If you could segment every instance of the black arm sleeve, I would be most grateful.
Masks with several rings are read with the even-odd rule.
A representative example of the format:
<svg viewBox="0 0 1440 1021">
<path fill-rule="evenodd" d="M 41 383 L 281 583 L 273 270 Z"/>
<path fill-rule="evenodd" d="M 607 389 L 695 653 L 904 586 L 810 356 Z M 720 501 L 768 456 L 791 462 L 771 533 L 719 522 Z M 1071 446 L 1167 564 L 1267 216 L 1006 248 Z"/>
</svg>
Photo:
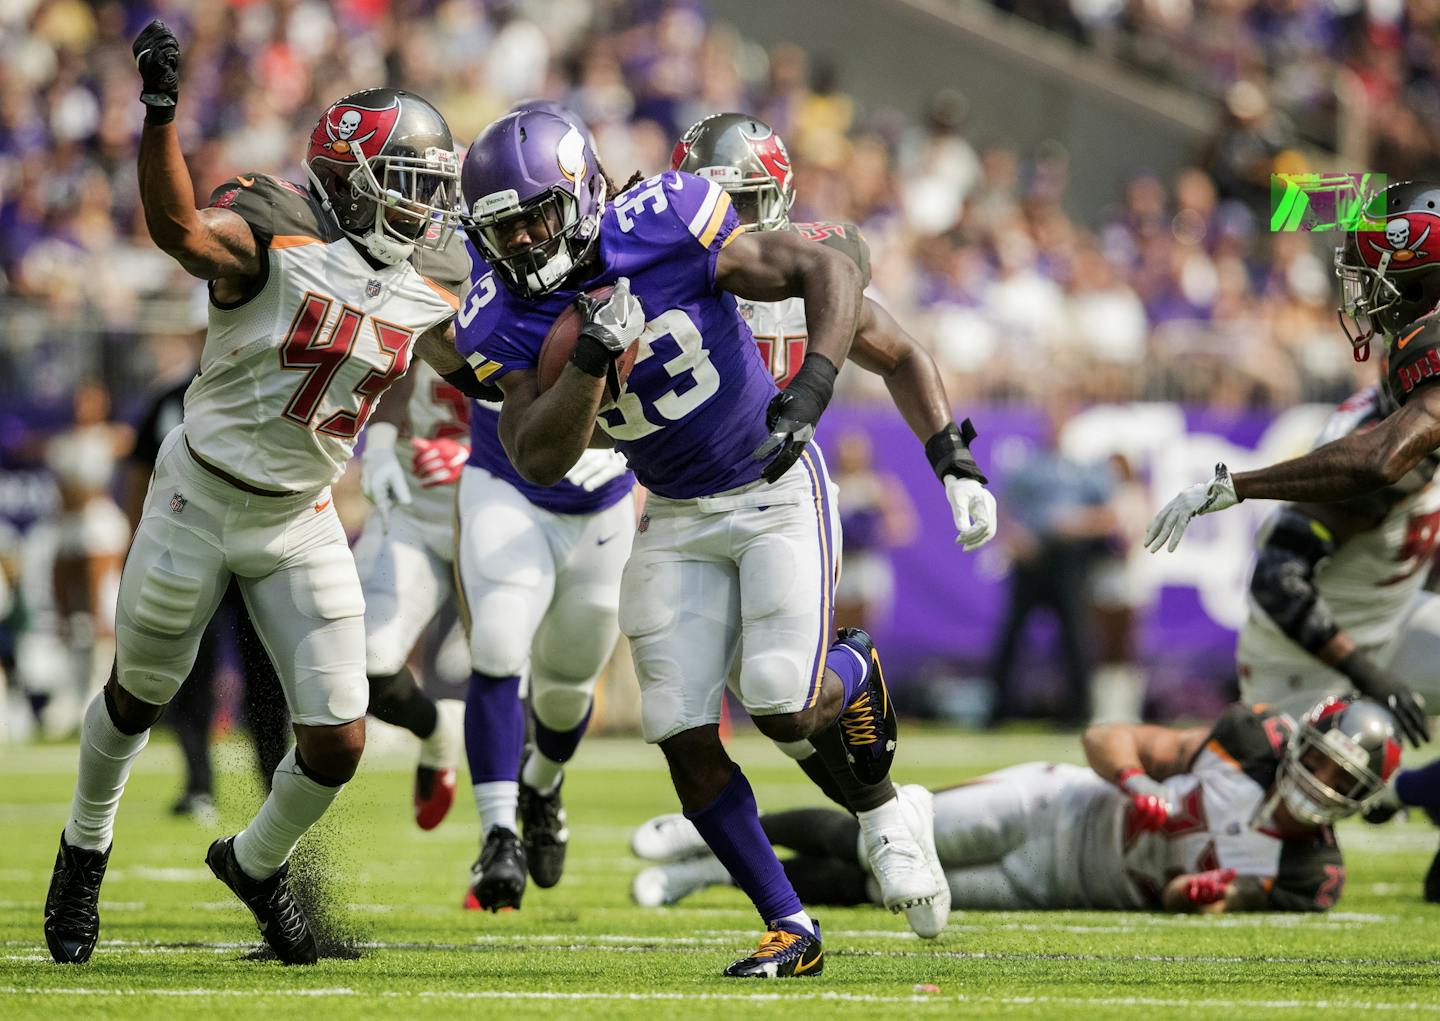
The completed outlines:
<svg viewBox="0 0 1440 1021">
<path fill-rule="evenodd" d="M 1319 563 L 1334 553 L 1336 546 L 1329 529 L 1287 506 L 1281 509 L 1261 548 L 1251 581 L 1250 590 L 1257 603 L 1284 633 L 1308 652 L 1316 652 L 1340 631 L 1339 625 L 1315 586 L 1315 572 Z"/>
<path fill-rule="evenodd" d="M 489 402 L 499 402 L 503 400 L 503 392 L 497 385 L 480 382 L 471 368 L 467 367 L 442 375 L 443 379 L 466 396 L 477 400 Z"/>
</svg>

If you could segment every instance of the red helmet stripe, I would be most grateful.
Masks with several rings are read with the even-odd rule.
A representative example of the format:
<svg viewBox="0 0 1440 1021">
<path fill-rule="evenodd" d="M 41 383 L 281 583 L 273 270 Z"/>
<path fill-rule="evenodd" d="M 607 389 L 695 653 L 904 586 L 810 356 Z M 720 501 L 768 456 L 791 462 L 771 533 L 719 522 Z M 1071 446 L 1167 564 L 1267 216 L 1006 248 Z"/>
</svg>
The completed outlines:
<svg viewBox="0 0 1440 1021">
<path fill-rule="evenodd" d="M 1381 775 L 1383 780 L 1388 781 L 1400 764 L 1402 749 L 1398 741 L 1392 738 L 1386 740 L 1384 761 Z"/>
</svg>

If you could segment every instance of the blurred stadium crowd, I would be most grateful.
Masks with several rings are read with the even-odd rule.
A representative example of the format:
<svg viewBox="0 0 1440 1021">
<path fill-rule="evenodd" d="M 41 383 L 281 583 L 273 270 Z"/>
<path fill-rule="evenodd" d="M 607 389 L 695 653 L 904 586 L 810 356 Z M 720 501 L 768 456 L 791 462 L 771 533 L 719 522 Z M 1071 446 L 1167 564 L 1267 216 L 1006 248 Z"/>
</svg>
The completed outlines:
<svg viewBox="0 0 1440 1021">
<path fill-rule="evenodd" d="M 1420 175 L 1440 152 L 1436 113 L 1440 108 L 1440 2 L 1420 0 L 993 0 L 994 6 L 1046 26 L 1159 78 L 1218 97 L 1229 94 L 1232 103 L 1264 122 L 1266 135 L 1281 144 L 1298 135 L 1332 150 L 1345 151 L 1344 132 L 1357 128 L 1374 134 L 1363 140 L 1367 165 L 1386 168 L 1398 180 Z"/>
<path fill-rule="evenodd" d="M 1099 215 L 1078 215 L 1067 184 L 1071 154 L 1055 144 L 1028 148 L 971 131 L 965 97 L 940 92 L 921 110 L 870 109 L 845 91 L 844 68 L 792 45 L 759 47 L 694 0 L 232 0 L 227 1 L 11 0 L 0 11 L 0 457 L 10 465 L 45 465 L 76 492 L 106 492 L 130 434 L 106 421 L 136 419 L 149 392 L 190 372 L 204 293 L 149 242 L 133 179 L 140 118 L 129 40 L 154 15 L 169 21 L 186 45 L 180 128 L 201 197 L 232 173 L 260 170 L 303 181 L 298 162 L 317 112 L 335 96 L 379 82 L 413 89 L 437 103 L 462 144 L 517 100 L 541 95 L 561 100 L 589 122 L 614 179 L 667 167 L 672 142 L 691 121 L 716 110 L 745 109 L 770 121 L 787 141 L 799 175 L 795 217 L 857 221 L 871 243 L 877 293 L 934 352 L 956 402 L 1043 404 L 1060 378 L 1078 403 L 1163 398 L 1237 409 L 1276 408 L 1348 394 L 1357 373 L 1336 331 L 1328 247 L 1310 235 L 1268 233 L 1268 176 L 1278 163 L 1296 168 L 1295 125 L 1325 111 L 1325 77 L 1352 63 L 1377 103 L 1423 112 L 1414 96 L 1431 103 L 1436 49 L 1400 45 L 1405 19 L 1435 19 L 1440 3 L 1417 3 L 1393 17 L 1345 14 L 1340 3 L 1223 3 L 1013 0 L 1003 5 L 1129 60 L 1226 94 L 1210 144 L 1194 153 L 1192 166 L 1167 179 L 1141 173 L 1121 183 Z M 1239 46 L 1228 63 L 1204 46 L 1173 52 L 1179 26 Z M 848 400 L 885 399 L 878 382 L 848 377 Z M 110 515 L 90 527 L 103 546 L 121 529 Z"/>
</svg>

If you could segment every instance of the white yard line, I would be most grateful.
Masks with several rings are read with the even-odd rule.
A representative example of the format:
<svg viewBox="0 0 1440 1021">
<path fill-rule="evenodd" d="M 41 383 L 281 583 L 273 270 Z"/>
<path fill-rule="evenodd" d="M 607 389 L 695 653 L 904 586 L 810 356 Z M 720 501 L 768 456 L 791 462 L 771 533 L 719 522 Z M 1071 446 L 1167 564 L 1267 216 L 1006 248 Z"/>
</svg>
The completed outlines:
<svg viewBox="0 0 1440 1021">
<path fill-rule="evenodd" d="M 124 989 L 50 988 L 3 986 L 0 994 L 51 997 L 113 997 L 232 998 L 269 999 L 354 996 L 369 999 L 415 999 L 474 1001 L 556 1001 L 773 1003 L 791 1001 L 850 1002 L 886 1004 L 957 1004 L 1015 1006 L 1048 1005 L 1085 1007 L 1190 1008 L 1225 1010 L 1350 1010 L 1440 1014 L 1440 1003 L 1365 1001 L 1325 999 L 1282 999 L 1260 1000 L 1213 998 L 1191 1000 L 1163 997 L 1000 996 L 959 994 L 892 996 L 824 991 L 785 993 L 630 992 L 592 991 L 431 990 L 414 992 L 358 990 L 347 987 L 307 989 Z"/>
</svg>

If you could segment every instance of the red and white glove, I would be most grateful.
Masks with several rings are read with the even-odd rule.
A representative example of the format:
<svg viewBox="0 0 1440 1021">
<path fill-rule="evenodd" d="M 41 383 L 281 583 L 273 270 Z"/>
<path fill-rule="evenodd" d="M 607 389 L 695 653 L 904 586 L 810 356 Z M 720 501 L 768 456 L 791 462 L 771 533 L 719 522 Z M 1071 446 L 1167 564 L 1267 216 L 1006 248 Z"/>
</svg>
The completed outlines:
<svg viewBox="0 0 1440 1021">
<path fill-rule="evenodd" d="M 1168 820 L 1172 809 L 1169 792 L 1165 786 L 1151 778 L 1141 768 L 1132 766 L 1121 771 L 1116 778 L 1116 784 L 1122 791 L 1130 796 L 1133 816 L 1142 830 L 1157 831 L 1163 828 Z"/>
<path fill-rule="evenodd" d="M 453 483 L 458 479 L 470 455 L 470 447 L 453 439 L 445 438 L 431 440 L 412 438 L 411 442 L 414 448 L 412 468 L 423 488 L 433 488 Z"/>
<path fill-rule="evenodd" d="M 1222 900 L 1229 885 L 1236 879 L 1238 872 L 1233 868 L 1211 870 L 1189 876 L 1185 882 L 1183 889 L 1186 899 L 1196 905 L 1208 905 Z"/>
</svg>

